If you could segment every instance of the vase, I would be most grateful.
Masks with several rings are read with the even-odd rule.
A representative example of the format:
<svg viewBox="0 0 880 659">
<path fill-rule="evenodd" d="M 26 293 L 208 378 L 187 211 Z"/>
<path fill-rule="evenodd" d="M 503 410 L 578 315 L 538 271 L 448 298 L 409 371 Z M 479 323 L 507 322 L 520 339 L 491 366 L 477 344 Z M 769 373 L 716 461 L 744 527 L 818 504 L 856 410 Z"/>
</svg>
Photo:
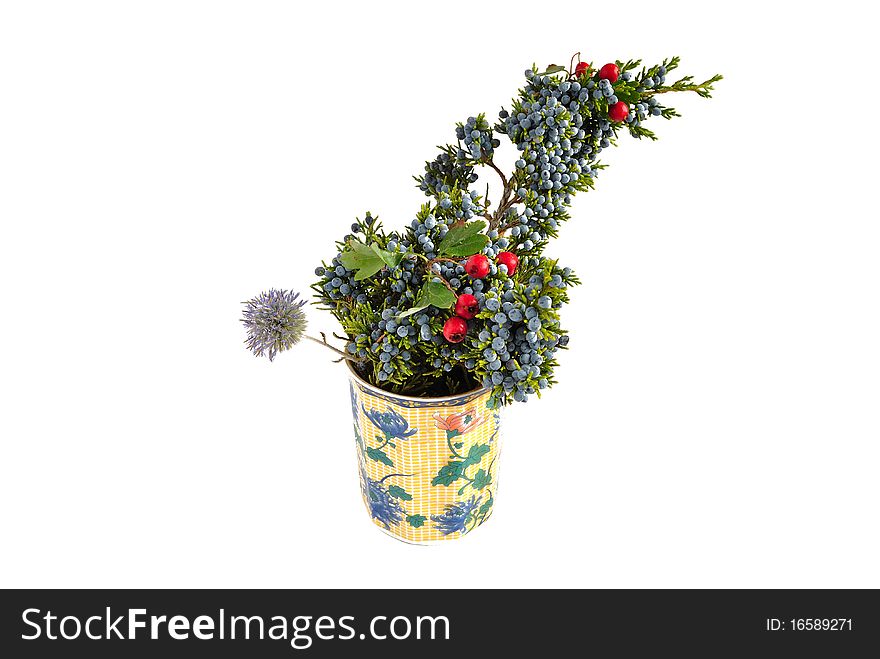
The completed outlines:
<svg viewBox="0 0 880 659">
<path fill-rule="evenodd" d="M 482 388 L 458 395 L 440 398 L 420 398 L 394 394 L 369 384 L 350 368 L 350 393 L 362 496 L 373 523 L 386 533 L 402 541 L 415 544 L 432 544 L 457 539 L 470 533 L 490 517 L 495 502 L 500 444 L 500 418 L 497 410 L 490 407 L 491 389 Z"/>
</svg>

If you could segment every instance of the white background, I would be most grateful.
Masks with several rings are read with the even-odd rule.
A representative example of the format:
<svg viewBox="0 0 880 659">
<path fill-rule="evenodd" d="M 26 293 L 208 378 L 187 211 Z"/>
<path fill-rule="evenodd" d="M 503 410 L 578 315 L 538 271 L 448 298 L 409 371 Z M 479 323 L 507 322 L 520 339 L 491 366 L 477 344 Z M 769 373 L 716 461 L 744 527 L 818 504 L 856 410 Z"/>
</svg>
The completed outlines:
<svg viewBox="0 0 880 659">
<path fill-rule="evenodd" d="M 0 586 L 350 587 L 879 587 L 880 237 L 876 199 L 876 34 L 860 3 L 509 2 L 501 3 L 104 2 L 4 3 L 0 12 L 0 284 L 2 288 L 0 506 Z M 507 410 L 500 493 L 492 521 L 465 540 L 430 549 L 399 544 L 373 528 L 360 500 L 345 371 L 317 346 L 305 344 L 270 364 L 245 352 L 239 302 L 270 286 L 307 290 L 315 266 L 367 208 L 393 227 L 408 223 L 424 198 L 410 181 L 461 119 L 508 104 L 530 64 L 566 63 L 578 49 L 592 62 L 681 54 L 684 74 L 725 74 L 712 101 L 686 96 L 673 103 L 685 117 L 671 122 L 653 119 L 659 143 L 630 141 L 609 152 L 596 191 L 579 196 L 562 238 L 549 248 L 585 280 L 563 316 L 574 337 L 558 372 L 560 384 L 541 400 Z M 312 331 L 336 329 L 332 317 L 312 308 Z"/>
</svg>

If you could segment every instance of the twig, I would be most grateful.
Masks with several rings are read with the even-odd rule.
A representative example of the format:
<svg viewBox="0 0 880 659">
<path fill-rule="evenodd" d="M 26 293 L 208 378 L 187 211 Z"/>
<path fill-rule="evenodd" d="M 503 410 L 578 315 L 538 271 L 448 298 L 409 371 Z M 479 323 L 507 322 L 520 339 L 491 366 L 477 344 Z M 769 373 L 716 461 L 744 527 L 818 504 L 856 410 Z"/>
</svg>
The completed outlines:
<svg viewBox="0 0 880 659">
<path fill-rule="evenodd" d="M 437 278 L 444 284 L 447 289 L 457 297 L 458 295 L 455 289 L 451 285 L 443 276 L 429 271 L 427 275 L 433 278 Z"/>
<path fill-rule="evenodd" d="M 576 57 L 579 62 L 581 53 L 578 51 L 572 55 L 570 62 L 569 71 L 569 79 L 574 75 L 575 66 L 574 68 L 574 64 Z"/>
<path fill-rule="evenodd" d="M 486 163 L 498 173 L 503 183 L 503 191 L 501 200 L 497 208 L 493 214 L 488 214 L 484 215 L 489 222 L 489 229 L 498 229 L 499 223 L 505 212 L 517 202 L 517 197 L 513 192 L 514 179 L 508 180 L 501 170 L 495 164 L 491 159 Z"/>
<path fill-rule="evenodd" d="M 695 92 L 700 96 L 706 98 L 710 98 L 714 83 L 723 79 L 722 75 L 716 75 L 711 78 L 701 83 L 694 83 L 690 75 L 670 85 L 654 89 L 645 90 L 642 94 L 644 96 L 655 96 L 653 95 L 674 92 Z"/>
<path fill-rule="evenodd" d="M 444 257 L 435 257 L 427 261 L 426 266 L 429 269 L 435 263 L 446 261 L 444 262 L 450 262 L 458 264 L 460 261 L 452 258 Z"/>
<path fill-rule="evenodd" d="M 435 257 L 426 262 L 426 277 L 435 277 L 441 280 L 441 281 L 447 288 L 451 292 L 457 297 L 457 292 L 445 278 L 441 274 L 432 272 L 432 265 L 439 262 L 446 262 L 455 263 L 456 265 L 460 264 L 460 261 L 446 257 Z"/>
<path fill-rule="evenodd" d="M 505 190 L 508 186 L 508 182 L 506 177 L 500 169 L 495 165 L 494 161 L 490 159 L 490 160 L 486 161 L 489 166 L 496 171 L 502 180 Z"/>
<path fill-rule="evenodd" d="M 316 338 L 305 334 L 305 338 L 306 338 L 325 347 L 341 356 L 341 358 L 352 362 L 360 364 L 364 363 L 364 360 L 356 358 L 347 353 L 340 350 L 332 346 L 327 342 L 326 335 L 321 331 L 322 341 Z M 333 363 L 338 363 L 338 360 Z"/>
</svg>

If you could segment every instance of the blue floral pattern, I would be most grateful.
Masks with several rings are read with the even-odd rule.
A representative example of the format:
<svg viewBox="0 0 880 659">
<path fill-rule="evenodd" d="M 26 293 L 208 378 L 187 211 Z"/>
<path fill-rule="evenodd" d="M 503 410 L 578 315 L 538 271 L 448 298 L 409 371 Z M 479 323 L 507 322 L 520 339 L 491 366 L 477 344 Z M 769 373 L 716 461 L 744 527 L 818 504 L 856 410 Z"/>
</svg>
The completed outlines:
<svg viewBox="0 0 880 659">
<path fill-rule="evenodd" d="M 406 513 L 399 500 L 391 495 L 382 483 L 371 479 L 362 470 L 362 485 L 371 516 L 378 521 L 388 530 L 402 521 Z"/>
<path fill-rule="evenodd" d="M 384 433 L 384 438 L 386 443 L 393 439 L 405 440 L 417 433 L 417 428 L 410 429 L 407 421 L 402 415 L 389 407 L 384 413 L 374 409 L 369 411 L 362 405 L 364 413 L 374 426 Z"/>
<path fill-rule="evenodd" d="M 433 515 L 431 518 L 437 528 L 445 535 L 449 535 L 456 532 L 464 534 L 469 530 L 468 525 L 476 521 L 476 515 L 474 514 L 482 500 L 482 495 L 479 499 L 473 494 L 469 500 L 447 505 L 443 515 Z"/>
<path fill-rule="evenodd" d="M 353 376 L 350 397 L 360 476 L 360 490 L 372 523 L 396 538 L 420 544 L 454 539 L 470 533 L 490 516 L 494 506 L 496 457 L 499 449 L 499 413 L 488 405 L 489 390 L 467 394 L 455 399 L 398 399 L 390 394 L 373 391 Z"/>
</svg>

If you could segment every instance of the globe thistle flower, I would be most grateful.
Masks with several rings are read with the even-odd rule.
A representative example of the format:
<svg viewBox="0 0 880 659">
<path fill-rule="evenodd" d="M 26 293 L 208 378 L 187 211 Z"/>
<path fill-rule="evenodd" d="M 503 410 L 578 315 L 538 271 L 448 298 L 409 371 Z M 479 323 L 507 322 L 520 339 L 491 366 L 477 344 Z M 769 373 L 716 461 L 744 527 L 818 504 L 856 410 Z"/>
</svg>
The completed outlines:
<svg viewBox="0 0 880 659">
<path fill-rule="evenodd" d="M 248 335 L 244 345 L 258 357 L 266 355 L 272 362 L 277 353 L 289 349 L 300 341 L 306 329 L 307 322 L 303 307 L 306 300 L 299 300 L 299 293 L 292 291 L 271 289 L 243 303 L 244 307 L 242 322 L 245 326 Z"/>
</svg>

